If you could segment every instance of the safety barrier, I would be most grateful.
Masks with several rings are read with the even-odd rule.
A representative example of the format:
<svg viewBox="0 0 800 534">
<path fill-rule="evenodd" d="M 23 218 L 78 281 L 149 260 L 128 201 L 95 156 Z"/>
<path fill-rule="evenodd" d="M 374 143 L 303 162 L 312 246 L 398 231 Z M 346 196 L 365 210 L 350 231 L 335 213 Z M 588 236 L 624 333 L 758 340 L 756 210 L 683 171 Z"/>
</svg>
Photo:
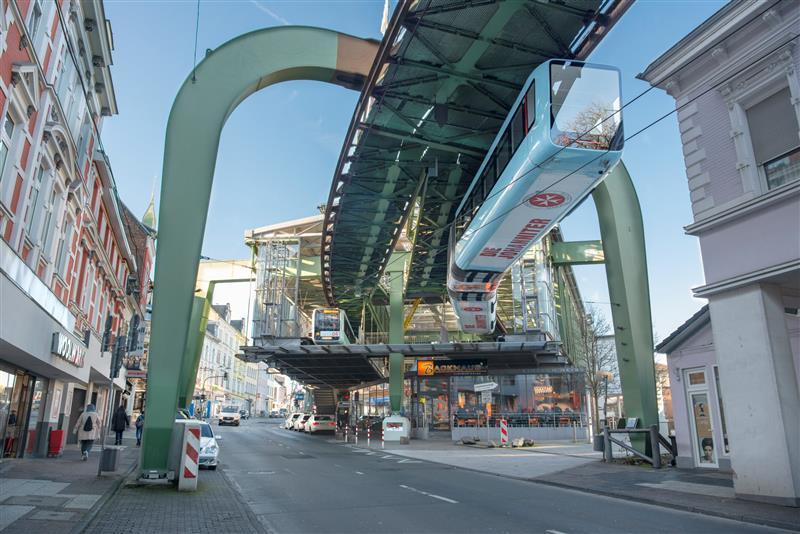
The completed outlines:
<svg viewBox="0 0 800 534">
<path fill-rule="evenodd" d="M 613 461 L 613 455 L 612 444 L 615 444 L 630 452 L 635 456 L 651 464 L 654 468 L 658 469 L 662 467 L 661 448 L 662 445 L 672 457 L 670 464 L 675 467 L 677 455 L 677 446 L 673 436 L 668 440 L 659 433 L 658 425 L 652 425 L 646 429 L 611 429 L 607 427 L 603 428 L 604 444 L 603 458 L 605 462 L 609 462 Z M 622 441 L 611 437 L 612 434 L 642 435 L 646 438 L 651 454 L 650 456 L 640 452 L 631 446 Z"/>
</svg>

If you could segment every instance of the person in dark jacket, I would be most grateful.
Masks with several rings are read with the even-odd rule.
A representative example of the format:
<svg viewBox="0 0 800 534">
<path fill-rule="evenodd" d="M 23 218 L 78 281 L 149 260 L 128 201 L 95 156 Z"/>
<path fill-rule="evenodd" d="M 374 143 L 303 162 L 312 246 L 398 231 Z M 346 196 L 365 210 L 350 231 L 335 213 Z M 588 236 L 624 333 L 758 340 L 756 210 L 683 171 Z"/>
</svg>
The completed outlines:
<svg viewBox="0 0 800 534">
<path fill-rule="evenodd" d="M 125 429 L 129 427 L 129 418 L 126 412 L 125 404 L 121 404 L 114 413 L 112 420 L 112 429 L 116 432 L 115 445 L 122 445 L 122 436 Z"/>
<path fill-rule="evenodd" d="M 145 413 L 143 409 L 137 418 L 135 422 L 137 446 L 141 446 L 141 442 L 142 438 Z"/>
</svg>

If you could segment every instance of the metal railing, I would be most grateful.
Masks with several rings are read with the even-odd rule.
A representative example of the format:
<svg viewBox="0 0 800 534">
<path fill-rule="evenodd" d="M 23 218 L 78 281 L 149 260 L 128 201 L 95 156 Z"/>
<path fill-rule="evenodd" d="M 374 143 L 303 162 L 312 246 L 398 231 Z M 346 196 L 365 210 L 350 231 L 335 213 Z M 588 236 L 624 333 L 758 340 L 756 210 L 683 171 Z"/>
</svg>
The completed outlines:
<svg viewBox="0 0 800 534">
<path fill-rule="evenodd" d="M 526 413 L 514 412 L 508 413 L 502 412 L 493 415 L 488 418 L 489 427 L 499 427 L 502 419 L 506 420 L 508 426 L 521 428 L 534 427 L 570 427 L 574 426 L 583 427 L 587 425 L 587 417 L 581 412 L 534 412 Z M 485 414 L 452 414 L 452 428 L 475 427 L 487 427 L 487 419 Z"/>
<path fill-rule="evenodd" d="M 612 444 L 616 444 L 637 457 L 651 464 L 654 468 L 658 469 L 662 467 L 661 448 L 662 445 L 672 457 L 670 465 L 675 466 L 677 455 L 677 446 L 674 437 L 666 438 L 659 433 L 658 425 L 652 425 L 646 429 L 611 429 L 606 426 L 603 430 L 604 441 L 603 458 L 605 462 L 609 462 L 613 461 L 613 455 Z M 639 451 L 630 445 L 620 440 L 611 437 L 611 434 L 643 435 L 650 447 L 650 456 Z"/>
</svg>

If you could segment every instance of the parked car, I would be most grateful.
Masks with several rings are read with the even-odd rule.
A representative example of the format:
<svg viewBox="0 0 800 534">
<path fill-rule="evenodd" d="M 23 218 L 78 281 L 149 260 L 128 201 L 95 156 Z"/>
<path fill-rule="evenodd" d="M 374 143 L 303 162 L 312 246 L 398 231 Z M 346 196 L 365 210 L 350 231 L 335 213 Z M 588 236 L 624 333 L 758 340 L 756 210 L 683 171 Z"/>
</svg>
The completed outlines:
<svg viewBox="0 0 800 534">
<path fill-rule="evenodd" d="M 221 411 L 218 417 L 218 425 L 233 425 L 238 426 L 240 425 L 241 415 L 238 406 L 234 405 L 228 405 L 222 407 Z"/>
<path fill-rule="evenodd" d="M 211 426 L 208 422 L 196 420 L 192 418 L 176 417 L 175 423 L 186 423 L 195 422 L 200 424 L 201 437 L 200 438 L 200 451 L 198 461 L 199 468 L 207 468 L 211 470 L 215 470 L 218 464 L 219 444 L 217 440 L 222 438 L 215 435 Z"/>
<path fill-rule="evenodd" d="M 214 435 L 211 425 L 205 422 L 201 422 L 201 433 L 199 463 L 200 468 L 205 467 L 212 470 L 216 470 L 218 463 L 218 457 L 219 445 L 217 441 L 218 438 Z"/>
<path fill-rule="evenodd" d="M 284 427 L 286 429 L 292 429 L 294 428 L 294 424 L 299 417 L 303 415 L 304 414 L 300 413 L 297 412 L 292 414 L 285 420 Z"/>
<path fill-rule="evenodd" d="M 301 414 L 301 416 L 297 418 L 294 424 L 293 430 L 298 431 L 303 431 L 305 424 L 311 416 L 311 414 Z"/>
<path fill-rule="evenodd" d="M 248 420 L 250 416 L 250 412 L 249 411 L 245 409 L 240 409 L 239 412 L 241 419 Z"/>
<path fill-rule="evenodd" d="M 288 416 L 288 410 L 285 408 L 281 408 L 279 411 L 279 416 L 284 418 Z"/>
<path fill-rule="evenodd" d="M 269 418 L 278 418 L 282 416 L 278 410 L 271 410 L 269 414 Z"/>
<path fill-rule="evenodd" d="M 327 415 L 313 414 L 305 424 L 304 430 L 309 433 L 326 432 L 335 432 L 336 426 L 334 415 Z"/>
</svg>

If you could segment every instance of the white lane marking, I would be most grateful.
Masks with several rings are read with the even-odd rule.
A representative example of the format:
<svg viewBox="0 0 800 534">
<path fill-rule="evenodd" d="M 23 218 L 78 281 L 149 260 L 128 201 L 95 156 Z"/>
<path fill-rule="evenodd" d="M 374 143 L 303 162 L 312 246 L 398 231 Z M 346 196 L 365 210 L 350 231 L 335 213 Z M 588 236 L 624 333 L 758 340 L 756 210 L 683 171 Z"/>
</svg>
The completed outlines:
<svg viewBox="0 0 800 534">
<path fill-rule="evenodd" d="M 268 475 L 275 474 L 275 472 L 273 471 L 249 471 L 248 470 L 247 475 Z"/>
<path fill-rule="evenodd" d="M 551 534 L 567 534 L 561 531 L 555 530 L 550 529 L 552 530 L 547 530 L 544 532 Z"/>
<path fill-rule="evenodd" d="M 421 463 L 421 461 L 419 460 L 405 459 L 401 459 L 403 460 L 400 460 L 396 463 Z"/>
<path fill-rule="evenodd" d="M 374 455 L 378 453 L 373 452 L 368 452 L 365 454 L 370 456 Z"/>
<path fill-rule="evenodd" d="M 364 473 L 359 471 L 355 471 L 356 474 L 360 475 L 364 475 Z"/>
<path fill-rule="evenodd" d="M 395 457 L 390 455 L 386 455 L 381 457 L 383 459 L 392 459 Z"/>
<path fill-rule="evenodd" d="M 301 451 L 298 451 L 299 454 L 304 455 L 305 453 Z"/>
<path fill-rule="evenodd" d="M 446 502 L 453 504 L 458 504 L 458 501 L 434 494 L 401 484 L 400 487 L 411 491 L 417 493 Z"/>
</svg>

